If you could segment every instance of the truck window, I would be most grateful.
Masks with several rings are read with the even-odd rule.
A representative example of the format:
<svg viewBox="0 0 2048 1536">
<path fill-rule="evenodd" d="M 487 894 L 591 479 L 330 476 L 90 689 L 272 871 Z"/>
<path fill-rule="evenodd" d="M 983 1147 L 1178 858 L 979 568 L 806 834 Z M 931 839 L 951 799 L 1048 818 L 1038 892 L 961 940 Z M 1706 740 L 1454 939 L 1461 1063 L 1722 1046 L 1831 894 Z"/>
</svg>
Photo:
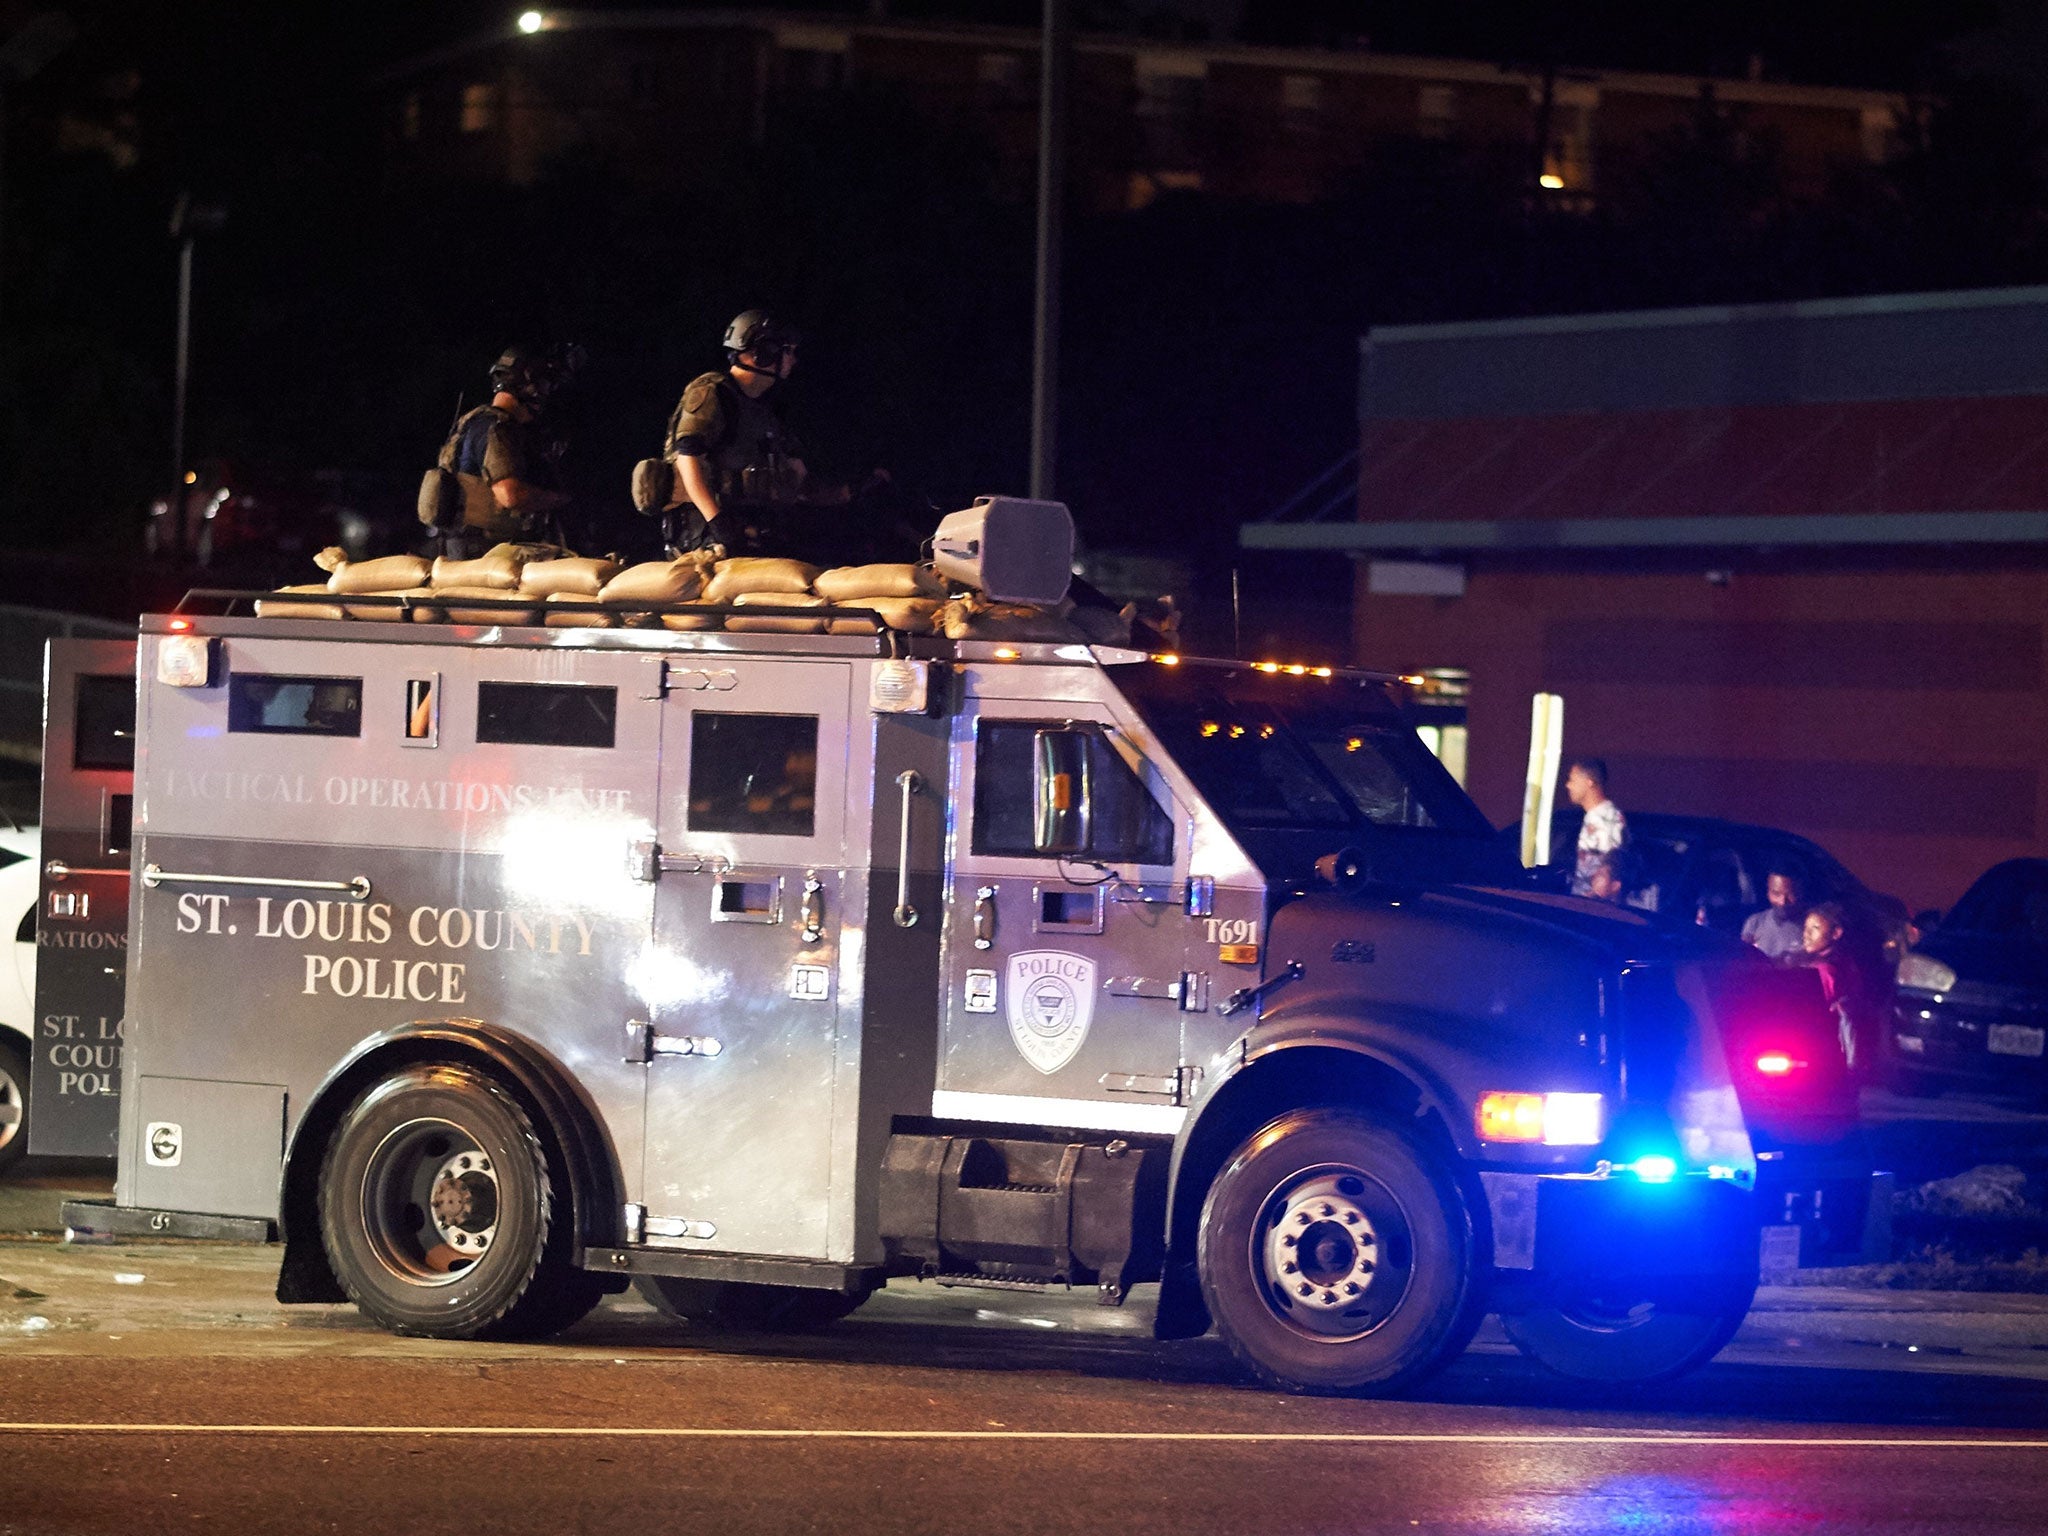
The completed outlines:
<svg viewBox="0 0 2048 1536">
<path fill-rule="evenodd" d="M 133 766 L 136 699 L 135 680 L 131 675 L 81 675 L 77 677 L 74 743 L 74 769 L 132 772 Z"/>
<path fill-rule="evenodd" d="M 562 746 L 609 749 L 615 745 L 617 689 L 606 686 L 485 681 L 478 684 L 476 740 L 482 744 Z"/>
<path fill-rule="evenodd" d="M 1064 724 L 1059 721 L 983 721 L 977 733 L 976 784 L 972 846 L 975 853 L 1025 857 L 1041 856 L 1035 840 L 1034 760 L 1037 732 Z M 1173 822 L 1110 742 L 1098 735 L 1089 741 L 1088 791 L 1091 832 L 1089 849 L 1075 856 L 1105 861 L 1170 865 L 1174 855 Z"/>
<path fill-rule="evenodd" d="M 360 736 L 362 679 L 354 678 L 237 673 L 229 676 L 229 731 L 243 733 L 354 737 Z"/>
<path fill-rule="evenodd" d="M 699 710 L 693 714 L 687 825 L 690 831 L 810 837 L 815 827 L 818 721 L 816 716 L 719 713 Z"/>
</svg>

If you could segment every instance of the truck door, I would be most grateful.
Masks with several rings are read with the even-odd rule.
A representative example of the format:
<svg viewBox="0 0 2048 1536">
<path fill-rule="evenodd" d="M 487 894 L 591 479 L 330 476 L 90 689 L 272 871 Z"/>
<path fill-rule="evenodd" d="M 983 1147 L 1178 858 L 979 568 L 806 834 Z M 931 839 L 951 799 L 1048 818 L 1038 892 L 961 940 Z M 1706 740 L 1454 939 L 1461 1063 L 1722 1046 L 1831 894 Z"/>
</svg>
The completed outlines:
<svg viewBox="0 0 2048 1536">
<path fill-rule="evenodd" d="M 122 1025 L 128 934 L 131 817 L 136 715 L 136 642 L 128 640 L 53 640 L 46 656 L 41 852 L 43 862 L 36 927 L 35 1036 L 30 1085 L 29 1152 L 40 1155 L 114 1157 L 117 1147 Z"/>
<path fill-rule="evenodd" d="M 841 932 L 846 876 L 850 666 L 844 663 L 720 656 L 686 668 L 672 662 L 663 714 L 655 941 L 645 993 L 653 1005 L 647 1067 L 646 1240 L 658 1246 L 827 1259 L 839 1043 Z"/>
<path fill-rule="evenodd" d="M 1206 983 L 1190 976 L 1185 823 L 1160 777 L 1099 705 L 986 698 L 954 733 L 955 819 L 944 936 L 945 1030 L 934 1112 L 963 1118 L 1026 1121 L 1109 1129 L 1172 1130 L 1181 1118 L 1183 993 Z"/>
</svg>

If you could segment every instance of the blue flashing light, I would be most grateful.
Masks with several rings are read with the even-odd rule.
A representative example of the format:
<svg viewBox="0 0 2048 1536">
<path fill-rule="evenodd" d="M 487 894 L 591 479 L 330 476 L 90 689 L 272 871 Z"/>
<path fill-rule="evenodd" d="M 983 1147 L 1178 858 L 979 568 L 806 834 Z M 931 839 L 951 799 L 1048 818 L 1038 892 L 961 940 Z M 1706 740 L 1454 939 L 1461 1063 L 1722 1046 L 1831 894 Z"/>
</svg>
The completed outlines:
<svg viewBox="0 0 2048 1536">
<path fill-rule="evenodd" d="M 1628 1166 L 1642 1182 L 1657 1184 L 1668 1183 L 1676 1176 L 1678 1169 L 1676 1161 L 1667 1155 L 1651 1154 L 1640 1157 Z"/>
</svg>

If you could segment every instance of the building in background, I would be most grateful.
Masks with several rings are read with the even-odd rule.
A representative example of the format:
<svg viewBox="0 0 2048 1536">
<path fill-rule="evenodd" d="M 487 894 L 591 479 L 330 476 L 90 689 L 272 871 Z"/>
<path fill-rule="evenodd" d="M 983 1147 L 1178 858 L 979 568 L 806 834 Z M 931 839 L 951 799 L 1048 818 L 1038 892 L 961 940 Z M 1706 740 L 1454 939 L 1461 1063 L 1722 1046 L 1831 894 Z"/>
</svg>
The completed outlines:
<svg viewBox="0 0 2048 1536">
<path fill-rule="evenodd" d="M 1895 92 L 1617 71 L 1524 69 L 1456 59 L 1083 34 L 1077 41 L 1070 181 L 1083 205 L 1096 213 L 1141 208 L 1166 193 L 1199 193 L 1226 200 L 1311 203 L 1343 193 L 1391 141 L 1436 141 L 1453 150 L 1495 156 L 1566 207 L 1591 206 L 1602 182 L 1708 111 L 1727 117 L 1734 132 L 1776 145 L 1788 194 L 1818 196 L 1841 164 L 1879 164 L 1893 153 L 1914 103 Z M 986 147 L 998 184 L 1024 198 L 1035 182 L 1039 47 L 1035 29 L 733 10 L 528 12 L 528 19 L 391 67 L 377 81 L 393 167 L 400 176 L 530 182 L 569 150 L 599 151 L 630 176 L 652 183 L 682 184 L 730 134 L 761 136 L 774 118 L 812 97 L 857 88 L 886 88 Z"/>
<path fill-rule="evenodd" d="M 1355 643 L 1361 663 L 1409 672 L 1468 673 L 1466 784 L 1497 823 L 1519 815 L 1533 693 L 1566 696 L 1566 752 L 1606 757 L 1625 808 L 1705 815 L 1784 828 L 1813 837 L 1873 885 L 1921 905 L 1949 905 L 1994 860 L 2048 853 L 2048 287 L 1375 330 L 1363 342 L 1358 519 L 1352 522 L 1248 527 L 1247 547 L 1348 553 L 1356 558 Z"/>
</svg>

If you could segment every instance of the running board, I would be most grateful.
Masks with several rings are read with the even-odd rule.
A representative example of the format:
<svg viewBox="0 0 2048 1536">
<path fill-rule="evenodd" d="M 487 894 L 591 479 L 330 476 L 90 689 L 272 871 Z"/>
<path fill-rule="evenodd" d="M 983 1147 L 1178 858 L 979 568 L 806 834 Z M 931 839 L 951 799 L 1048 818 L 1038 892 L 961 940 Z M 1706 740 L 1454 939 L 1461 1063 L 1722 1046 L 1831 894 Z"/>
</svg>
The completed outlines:
<svg viewBox="0 0 2048 1536">
<path fill-rule="evenodd" d="M 832 1291 L 850 1295 L 868 1292 L 883 1285 L 889 1272 L 880 1265 L 844 1265 L 825 1261 L 695 1252 L 639 1247 L 593 1247 L 585 1250 L 581 1267 L 594 1272 L 624 1275 L 648 1274 L 714 1281 L 726 1281 Z"/>
<path fill-rule="evenodd" d="M 138 1238 L 179 1238 L 231 1243 L 260 1244 L 275 1240 L 275 1224 L 267 1219 L 117 1206 L 110 1201 L 73 1200 L 61 1203 L 60 1212 L 68 1242 L 112 1242 Z"/>
</svg>

